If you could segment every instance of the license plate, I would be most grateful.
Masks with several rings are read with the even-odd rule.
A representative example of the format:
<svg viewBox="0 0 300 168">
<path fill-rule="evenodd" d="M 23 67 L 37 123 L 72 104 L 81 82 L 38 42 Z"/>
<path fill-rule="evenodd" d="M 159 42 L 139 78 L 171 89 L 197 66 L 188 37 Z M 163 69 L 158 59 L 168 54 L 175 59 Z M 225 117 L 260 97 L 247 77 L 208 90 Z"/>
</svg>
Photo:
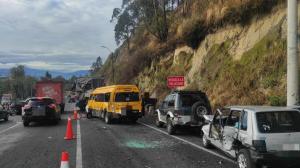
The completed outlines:
<svg viewBox="0 0 300 168">
<path fill-rule="evenodd" d="M 300 145 L 298 144 L 283 144 L 283 151 L 300 151 Z"/>
<path fill-rule="evenodd" d="M 45 107 L 41 106 L 41 107 L 34 108 L 33 111 L 33 116 L 45 116 Z"/>
</svg>

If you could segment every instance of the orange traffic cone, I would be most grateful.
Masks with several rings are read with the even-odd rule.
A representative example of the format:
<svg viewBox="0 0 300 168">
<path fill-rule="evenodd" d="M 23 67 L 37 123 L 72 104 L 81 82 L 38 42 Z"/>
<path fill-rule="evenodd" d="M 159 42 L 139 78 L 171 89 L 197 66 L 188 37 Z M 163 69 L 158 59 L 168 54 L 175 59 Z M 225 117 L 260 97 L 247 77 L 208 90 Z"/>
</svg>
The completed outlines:
<svg viewBox="0 0 300 168">
<path fill-rule="evenodd" d="M 64 139 L 67 140 L 71 140 L 75 138 L 74 134 L 73 136 L 72 122 L 70 117 L 68 117 L 68 120 L 66 133 Z"/>
<path fill-rule="evenodd" d="M 76 110 L 74 110 L 74 112 L 73 116 L 74 120 L 78 120 L 78 114 Z"/>
<path fill-rule="evenodd" d="M 69 156 L 68 152 L 62 152 L 61 160 L 61 164 L 60 168 L 69 168 Z"/>
</svg>

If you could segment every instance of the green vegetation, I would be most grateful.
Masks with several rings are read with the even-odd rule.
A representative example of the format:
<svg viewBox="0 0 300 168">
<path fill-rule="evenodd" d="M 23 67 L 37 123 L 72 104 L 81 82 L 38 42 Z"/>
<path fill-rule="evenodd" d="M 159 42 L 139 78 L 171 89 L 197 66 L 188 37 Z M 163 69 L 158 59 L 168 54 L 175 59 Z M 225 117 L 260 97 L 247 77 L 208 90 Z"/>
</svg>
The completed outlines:
<svg viewBox="0 0 300 168">
<path fill-rule="evenodd" d="M 238 59 L 232 52 L 232 47 L 237 47 L 236 41 L 242 40 L 234 38 L 244 38 L 237 33 L 237 37 L 233 37 L 220 44 L 209 41 L 204 47 L 202 44 L 203 40 L 226 27 L 240 27 L 243 31 L 247 31 L 251 24 L 264 17 L 284 7 L 284 0 L 276 0 L 272 1 L 262 0 L 248 0 L 244 1 L 230 0 L 181 0 L 172 5 L 174 1 L 162 0 L 152 0 L 148 1 L 140 0 L 124 1 L 124 5 L 120 8 L 114 10 L 113 19 L 117 19 L 117 23 L 122 21 L 121 16 L 129 14 L 128 19 L 136 19 L 128 35 L 126 25 L 117 25 L 120 29 L 115 29 L 116 33 L 125 33 L 120 37 L 116 36 L 119 40 L 124 42 L 117 51 L 116 68 L 116 79 L 117 83 L 129 83 L 138 84 L 141 89 L 152 93 L 159 98 L 162 98 L 169 90 L 166 85 L 166 78 L 171 75 L 185 75 L 187 80 L 188 85 L 185 89 L 200 89 L 206 91 L 214 106 L 220 106 L 234 104 L 257 104 L 282 105 L 285 101 L 285 96 L 286 85 L 285 81 L 286 69 L 286 40 L 282 35 L 282 23 L 278 24 L 276 28 L 272 28 L 270 32 Z M 189 46 L 197 53 L 204 51 L 208 53 L 202 56 L 199 63 L 193 62 L 197 54 L 188 54 L 184 52 L 174 57 L 174 51 L 182 46 Z M 101 73 L 106 76 L 107 81 L 111 81 L 111 57 L 109 57 L 103 66 Z M 142 6 L 148 3 L 154 4 L 148 8 Z M 195 72 L 195 69 L 191 72 L 191 67 L 200 67 Z M 141 8 L 135 8 L 131 5 L 136 5 Z M 131 12 L 126 14 L 126 10 Z M 200 44 L 204 48 L 199 48 Z M 155 11 L 159 13 L 154 15 Z"/>
<path fill-rule="evenodd" d="M 274 97 L 273 94 L 284 95 L 285 91 L 284 83 L 282 79 L 285 78 L 286 70 L 286 40 L 281 38 L 281 33 L 278 28 L 271 32 L 259 42 L 250 50 L 244 54 L 240 60 L 234 61 L 231 55 L 227 54 L 231 43 L 231 40 L 219 45 L 214 45 L 205 59 L 205 60 L 201 70 L 201 81 L 203 89 L 208 91 L 209 95 L 215 95 L 216 104 L 222 105 L 235 104 L 260 104 L 281 105 L 285 101 L 283 96 Z"/>
</svg>

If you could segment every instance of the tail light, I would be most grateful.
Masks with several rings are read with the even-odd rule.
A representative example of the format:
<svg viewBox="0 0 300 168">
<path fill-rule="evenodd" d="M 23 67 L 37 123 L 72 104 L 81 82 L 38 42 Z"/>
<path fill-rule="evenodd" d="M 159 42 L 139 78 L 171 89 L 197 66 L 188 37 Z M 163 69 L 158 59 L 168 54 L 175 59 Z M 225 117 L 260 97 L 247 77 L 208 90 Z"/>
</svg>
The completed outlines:
<svg viewBox="0 0 300 168">
<path fill-rule="evenodd" d="M 253 140 L 252 143 L 254 148 L 259 152 L 266 152 L 267 151 L 266 147 L 266 143 L 265 140 Z"/>
<path fill-rule="evenodd" d="M 55 104 L 51 104 L 47 106 L 52 109 L 56 109 L 56 105 Z"/>
</svg>

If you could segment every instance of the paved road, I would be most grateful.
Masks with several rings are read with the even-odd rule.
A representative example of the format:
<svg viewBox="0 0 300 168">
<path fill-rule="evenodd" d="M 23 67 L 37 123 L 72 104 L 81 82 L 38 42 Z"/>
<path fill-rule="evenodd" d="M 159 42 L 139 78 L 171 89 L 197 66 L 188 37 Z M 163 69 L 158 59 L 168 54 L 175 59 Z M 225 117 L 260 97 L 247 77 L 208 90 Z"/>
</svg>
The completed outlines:
<svg viewBox="0 0 300 168">
<path fill-rule="evenodd" d="M 231 168 L 236 166 L 232 161 L 222 154 L 215 150 L 211 151 L 202 150 L 201 145 L 201 139 L 198 134 L 194 132 L 184 133 L 174 137 L 165 134 L 165 129 L 156 129 L 150 120 L 140 120 L 138 124 L 118 123 L 111 125 L 107 125 L 102 121 L 96 118 L 89 120 L 83 117 L 78 123 L 73 120 L 73 129 L 75 133 L 79 133 L 76 127 L 80 126 L 80 133 L 75 140 L 67 141 L 63 139 L 65 132 L 67 120 L 65 114 L 62 121 L 57 125 L 35 123 L 28 128 L 24 128 L 20 122 L 21 120 L 19 116 L 11 117 L 9 122 L 0 121 L 0 168 L 50 168 L 59 167 L 61 152 L 65 150 L 69 152 L 70 156 L 70 167 L 73 168 L 120 168 L 167 168 L 171 167 L 176 168 Z M 76 150 L 81 152 L 76 153 Z M 80 160 L 82 160 L 82 167 Z M 144 123 L 148 126 L 143 125 Z"/>
</svg>

